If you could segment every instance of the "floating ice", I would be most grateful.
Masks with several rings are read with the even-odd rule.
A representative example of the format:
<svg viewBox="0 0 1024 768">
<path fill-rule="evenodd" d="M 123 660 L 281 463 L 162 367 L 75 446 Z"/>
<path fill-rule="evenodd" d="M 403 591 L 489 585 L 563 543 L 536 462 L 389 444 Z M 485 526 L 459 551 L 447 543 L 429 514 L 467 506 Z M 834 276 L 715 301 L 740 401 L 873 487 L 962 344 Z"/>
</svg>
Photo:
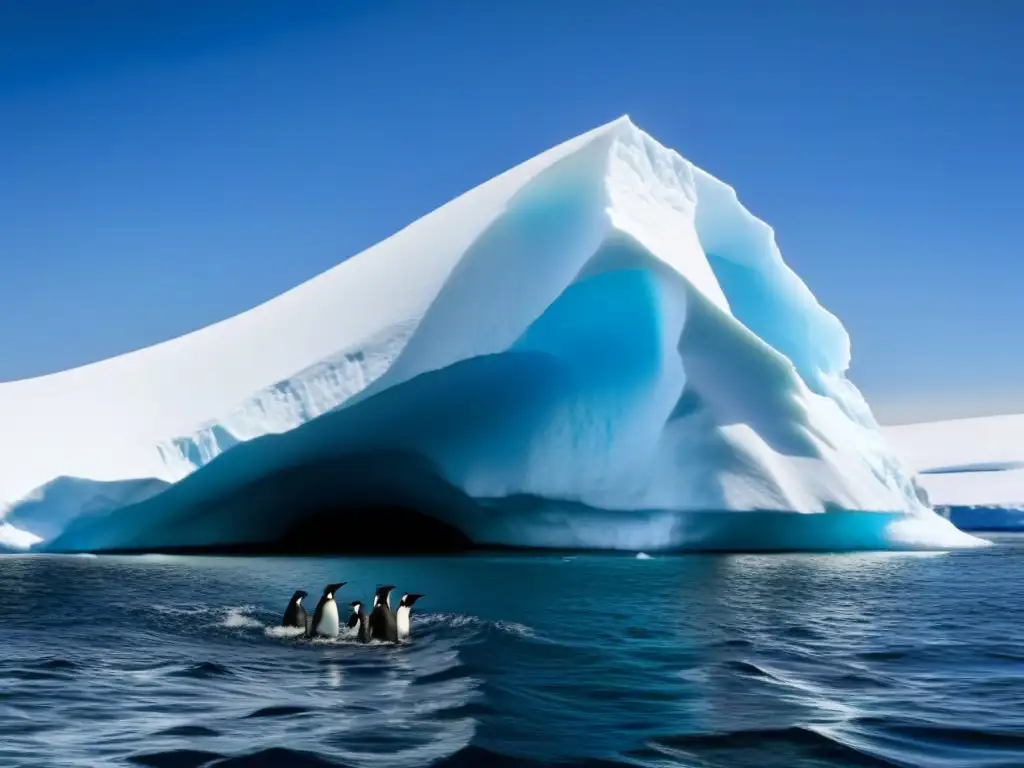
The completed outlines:
<svg viewBox="0 0 1024 768">
<path fill-rule="evenodd" d="M 948 547 L 980 544 L 932 512 L 880 433 L 860 393 L 845 377 L 850 355 L 847 332 L 782 260 L 771 229 L 741 206 L 734 192 L 622 118 L 554 148 L 480 186 L 339 266 L 247 313 L 160 345 L 52 376 L 0 385 L 0 498 L 15 499 L 61 475 L 109 481 L 151 477 L 174 484 L 150 497 L 72 519 L 48 545 L 59 550 L 146 549 L 281 540 L 317 511 L 378 502 L 414 507 L 482 544 L 662 551 L 670 549 Z"/>
</svg>

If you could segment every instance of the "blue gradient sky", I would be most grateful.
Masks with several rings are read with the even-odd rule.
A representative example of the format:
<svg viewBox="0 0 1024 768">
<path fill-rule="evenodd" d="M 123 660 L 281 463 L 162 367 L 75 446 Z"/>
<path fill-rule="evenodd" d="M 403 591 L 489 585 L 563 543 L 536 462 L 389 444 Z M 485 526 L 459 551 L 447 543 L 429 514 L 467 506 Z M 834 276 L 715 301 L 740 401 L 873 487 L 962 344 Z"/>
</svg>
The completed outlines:
<svg viewBox="0 0 1024 768">
<path fill-rule="evenodd" d="M 885 422 L 1024 409 L 1023 292 L 1024 193 L 1024 4 L 1009 0 L 909 2 L 630 2 L 312 1 L 301 3 L 35 0 L 0 5 L 0 381 L 47 373 L 161 341 L 242 311 L 324 270 L 489 177 L 571 136 L 625 113 L 658 139 L 737 188 L 744 204 L 775 228 L 784 256 L 828 308 L 843 320 L 853 338 L 852 376 Z"/>
</svg>

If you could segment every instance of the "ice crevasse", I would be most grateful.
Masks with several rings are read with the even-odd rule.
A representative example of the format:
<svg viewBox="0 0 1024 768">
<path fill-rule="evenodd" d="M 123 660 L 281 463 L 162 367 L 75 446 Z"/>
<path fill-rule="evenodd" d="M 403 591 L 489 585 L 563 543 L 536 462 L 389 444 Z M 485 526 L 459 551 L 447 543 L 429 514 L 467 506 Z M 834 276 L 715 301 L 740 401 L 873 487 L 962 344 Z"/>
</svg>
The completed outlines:
<svg viewBox="0 0 1024 768">
<path fill-rule="evenodd" d="M 621 118 L 539 155 L 454 200 L 337 267 L 241 315 L 163 344 L 58 374 L 0 385 L 0 497 L 9 507 L 6 526 L 42 540 L 35 547 L 62 551 L 226 546 L 287 538 L 314 515 L 364 516 L 404 504 L 483 545 L 640 550 L 942 548 L 982 544 L 933 512 L 908 471 L 892 452 L 861 395 L 845 376 L 851 354 L 847 333 L 782 259 L 771 229 L 741 206 L 733 190 Z"/>
</svg>

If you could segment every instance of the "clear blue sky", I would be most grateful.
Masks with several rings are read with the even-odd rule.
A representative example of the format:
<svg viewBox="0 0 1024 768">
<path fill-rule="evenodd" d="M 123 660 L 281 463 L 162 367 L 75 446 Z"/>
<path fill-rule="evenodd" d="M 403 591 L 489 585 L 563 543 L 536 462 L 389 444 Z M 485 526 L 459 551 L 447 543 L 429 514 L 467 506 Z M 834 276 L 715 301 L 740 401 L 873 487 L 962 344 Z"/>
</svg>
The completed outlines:
<svg viewBox="0 0 1024 768">
<path fill-rule="evenodd" d="M 1015 0 L 670 2 L 666 0 L 531 2 L 336 0 L 331 2 L 34 0 L 0 5 L 0 381 L 46 373 L 162 341 L 246 309 L 338 263 L 472 186 L 561 141 L 627 112 L 646 131 L 738 189 L 743 203 L 774 227 L 784 256 L 853 336 L 853 377 L 884 422 L 1024 409 L 1024 192 L 1024 4 Z"/>
</svg>

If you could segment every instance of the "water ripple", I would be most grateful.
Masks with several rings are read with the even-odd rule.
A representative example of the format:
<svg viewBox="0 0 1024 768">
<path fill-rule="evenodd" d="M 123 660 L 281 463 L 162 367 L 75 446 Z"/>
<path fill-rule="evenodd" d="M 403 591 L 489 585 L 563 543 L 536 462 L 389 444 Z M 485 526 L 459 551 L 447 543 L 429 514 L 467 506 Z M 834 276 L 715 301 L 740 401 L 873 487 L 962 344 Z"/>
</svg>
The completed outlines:
<svg viewBox="0 0 1024 768">
<path fill-rule="evenodd" d="M 616 766 L 721 768 L 851 766 L 1019 768 L 1024 762 L 1024 622 L 1014 587 L 1024 575 L 1024 539 L 984 552 L 929 558 L 854 556 L 716 556 L 636 558 L 510 556 L 408 559 L 108 558 L 10 557 L 0 562 L 0 766 L 344 766 L 348 768 Z M 408 643 L 363 645 L 349 632 L 334 640 L 311 640 L 276 625 L 291 591 L 347 579 L 346 598 L 365 596 L 383 579 L 427 593 Z M 49 596 L 60 590 L 76 620 L 55 624 Z"/>
</svg>

